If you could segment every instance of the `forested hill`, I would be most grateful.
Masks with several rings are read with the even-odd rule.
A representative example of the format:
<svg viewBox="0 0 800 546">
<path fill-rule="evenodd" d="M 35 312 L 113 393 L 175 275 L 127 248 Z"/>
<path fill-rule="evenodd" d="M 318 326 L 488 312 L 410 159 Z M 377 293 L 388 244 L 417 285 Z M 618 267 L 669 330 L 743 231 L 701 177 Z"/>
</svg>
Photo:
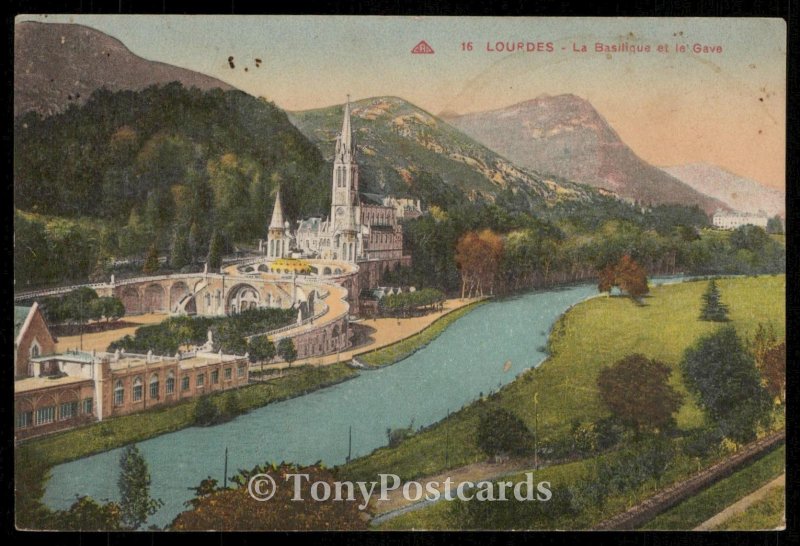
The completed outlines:
<svg viewBox="0 0 800 546">
<path fill-rule="evenodd" d="M 42 119 L 33 111 L 14 119 L 14 186 L 15 208 L 44 215 L 74 218 L 91 217 L 110 227 L 112 239 L 106 250 L 118 255 L 137 254 L 155 242 L 160 250 L 169 247 L 176 234 L 192 238 L 192 247 L 205 254 L 211 233 L 216 229 L 228 243 L 265 238 L 276 187 L 280 186 L 288 218 L 322 212 L 329 200 L 328 169 L 319 151 L 288 120 L 284 112 L 267 101 L 236 91 L 186 89 L 178 82 L 137 91 L 96 91 L 84 106 L 72 106 L 62 113 Z"/>
</svg>

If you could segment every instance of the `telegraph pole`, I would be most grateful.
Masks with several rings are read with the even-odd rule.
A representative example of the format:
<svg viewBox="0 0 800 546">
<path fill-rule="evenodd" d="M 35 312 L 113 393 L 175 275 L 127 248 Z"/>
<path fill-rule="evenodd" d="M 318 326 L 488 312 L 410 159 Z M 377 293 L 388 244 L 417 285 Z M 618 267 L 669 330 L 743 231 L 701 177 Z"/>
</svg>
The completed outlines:
<svg viewBox="0 0 800 546">
<path fill-rule="evenodd" d="M 225 451 L 224 468 L 223 485 L 223 489 L 227 489 L 227 482 L 228 460 L 228 448 L 226 445 Z"/>
<path fill-rule="evenodd" d="M 350 425 L 349 430 L 348 454 L 346 460 L 347 463 L 349 463 L 351 459 L 352 451 L 352 425 Z"/>
<path fill-rule="evenodd" d="M 539 466 L 538 461 L 538 390 L 534 395 L 534 410 L 535 414 L 534 445 L 534 467 L 537 471 Z"/>
</svg>

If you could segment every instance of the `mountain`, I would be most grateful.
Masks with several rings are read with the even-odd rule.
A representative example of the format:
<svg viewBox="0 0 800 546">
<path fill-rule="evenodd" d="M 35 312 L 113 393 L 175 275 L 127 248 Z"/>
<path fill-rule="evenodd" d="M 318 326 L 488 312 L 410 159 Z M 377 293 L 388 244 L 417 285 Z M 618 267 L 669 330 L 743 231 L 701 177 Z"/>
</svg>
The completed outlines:
<svg viewBox="0 0 800 546">
<path fill-rule="evenodd" d="M 215 78 L 189 70 L 159 62 L 144 59 L 132 53 L 120 41 L 101 32 L 82 25 L 53 23 L 23 22 L 15 24 L 14 49 L 14 116 L 33 110 L 43 115 L 51 115 L 62 111 L 71 104 L 84 104 L 94 90 L 104 86 L 111 90 L 139 90 L 151 85 L 178 81 L 186 87 L 196 87 L 203 90 L 217 88 L 230 91 L 233 87 Z"/>
<path fill-rule="evenodd" d="M 585 100 L 571 94 L 554 96 L 543 95 L 538 98 L 497 110 L 447 117 L 446 121 L 489 148 L 520 166 L 613 192 L 619 196 L 647 204 L 676 203 L 686 205 L 698 205 L 708 213 L 726 206 L 718 200 L 700 193 L 686 184 L 642 160 L 626 145 L 603 117 Z"/>
<path fill-rule="evenodd" d="M 700 163 L 689 164 L 662 168 L 665 172 L 687 184 L 696 190 L 719 200 L 736 210 L 754 213 L 763 211 L 771 216 L 778 215 L 785 217 L 785 193 L 779 190 L 767 187 L 753 180 L 741 177 L 715 165 Z"/>
<path fill-rule="evenodd" d="M 416 197 L 429 204 L 448 206 L 460 200 L 495 202 L 501 200 L 525 208 L 566 199 L 591 199 L 591 192 L 588 188 L 522 169 L 472 139 L 442 120 L 398 97 L 374 97 L 350 104 L 360 167 L 362 191 Z M 290 121 L 319 147 L 326 159 L 331 161 L 337 132 L 341 130 L 343 105 L 288 113 Z"/>
</svg>

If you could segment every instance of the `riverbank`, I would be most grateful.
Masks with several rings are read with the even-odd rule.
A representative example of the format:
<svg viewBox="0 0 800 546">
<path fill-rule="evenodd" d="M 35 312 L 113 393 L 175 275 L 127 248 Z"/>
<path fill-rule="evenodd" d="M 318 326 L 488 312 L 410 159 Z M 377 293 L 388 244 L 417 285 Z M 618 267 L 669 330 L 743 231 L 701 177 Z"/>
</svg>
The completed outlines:
<svg viewBox="0 0 800 546">
<path fill-rule="evenodd" d="M 145 440 L 194 425 L 194 412 L 198 399 L 193 398 L 168 406 L 139 413 L 122 416 L 67 431 L 29 440 L 16 448 L 17 460 L 24 461 L 27 453 L 35 451 L 43 464 L 48 467 Z M 211 400 L 221 409 L 225 397 L 237 393 L 241 410 L 245 412 L 273 403 L 304 395 L 316 390 L 337 384 L 354 377 L 359 373 L 343 364 L 320 368 L 297 368 L 296 372 L 268 381 L 251 384 L 236 390 L 218 392 L 210 395 Z"/>
<path fill-rule="evenodd" d="M 630 353 L 638 352 L 663 361 L 676 371 L 684 350 L 699 337 L 712 331 L 717 325 L 698 320 L 702 294 L 708 283 L 690 282 L 654 287 L 644 306 L 640 306 L 625 298 L 593 298 L 575 306 L 558 320 L 552 330 L 549 342 L 550 356 L 538 370 L 526 372 L 492 397 L 494 403 L 516 413 L 532 431 L 535 417 L 532 401 L 535 394 L 539 396 L 538 417 L 541 445 L 556 445 L 568 438 L 572 422 L 590 423 L 607 414 L 594 389 L 599 369 Z M 381 472 L 398 474 L 405 480 L 438 474 L 447 469 L 457 468 L 486 459 L 474 441 L 480 412 L 479 404 L 473 403 L 448 418 L 409 438 L 395 448 L 382 448 L 337 469 L 344 479 L 362 480 Z M 724 303 L 729 304 L 731 322 L 744 339 L 751 337 L 759 323 L 773 322 L 778 336 L 785 336 L 785 275 L 724 279 L 718 281 Z M 702 425 L 702 413 L 689 395 L 677 418 L 679 430 L 687 431 Z M 402 518 L 412 526 L 426 520 L 426 508 Z M 670 380 L 680 392 L 686 393 L 680 374 L 674 372 Z"/>
<path fill-rule="evenodd" d="M 477 301 L 471 301 L 462 307 L 456 307 L 444 313 L 427 326 L 418 332 L 377 349 L 356 354 L 357 360 L 362 363 L 372 367 L 380 367 L 390 365 L 403 360 L 424 347 L 444 332 L 448 326 L 478 306 L 484 303 L 488 300 L 482 299 Z"/>
</svg>

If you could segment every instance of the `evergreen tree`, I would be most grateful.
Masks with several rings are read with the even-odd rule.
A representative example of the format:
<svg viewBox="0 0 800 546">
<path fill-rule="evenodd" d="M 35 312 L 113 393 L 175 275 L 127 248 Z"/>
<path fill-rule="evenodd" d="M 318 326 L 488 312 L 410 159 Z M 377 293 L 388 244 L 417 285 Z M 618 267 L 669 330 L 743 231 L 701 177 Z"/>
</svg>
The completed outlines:
<svg viewBox="0 0 800 546">
<path fill-rule="evenodd" d="M 151 245 L 142 270 L 144 274 L 150 275 L 157 271 L 159 268 L 158 252 L 155 244 Z"/>
<path fill-rule="evenodd" d="M 137 529 L 146 521 L 148 516 L 153 515 L 163 504 L 163 500 L 150 498 L 150 488 L 151 480 L 148 465 L 135 444 L 130 444 L 124 449 L 120 458 L 120 474 L 117 482 L 120 493 L 120 507 L 122 523 L 128 528 Z"/>
<path fill-rule="evenodd" d="M 188 234 L 184 228 L 177 228 L 175 232 L 172 245 L 172 251 L 170 259 L 172 269 L 179 270 L 187 265 L 192 261 Z"/>
<path fill-rule="evenodd" d="M 701 320 L 707 321 L 724 322 L 728 320 L 727 316 L 728 312 L 727 306 L 721 302 L 721 297 L 720 292 L 713 278 L 709 282 L 708 287 L 702 298 L 704 302 L 700 317 Z"/>
<path fill-rule="evenodd" d="M 222 264 L 222 240 L 218 232 L 215 231 L 212 235 L 207 258 L 207 262 L 209 270 L 215 270 L 220 268 Z"/>
</svg>

